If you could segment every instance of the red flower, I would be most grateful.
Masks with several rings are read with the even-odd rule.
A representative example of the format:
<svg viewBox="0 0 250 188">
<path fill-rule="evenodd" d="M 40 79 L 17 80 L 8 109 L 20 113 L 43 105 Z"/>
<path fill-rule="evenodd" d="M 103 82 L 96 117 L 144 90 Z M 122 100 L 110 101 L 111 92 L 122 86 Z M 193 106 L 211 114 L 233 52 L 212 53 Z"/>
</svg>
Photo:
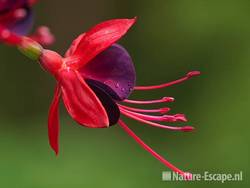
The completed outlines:
<svg viewBox="0 0 250 188">
<path fill-rule="evenodd" d="M 58 143 L 59 137 L 59 119 L 58 108 L 61 97 L 68 112 L 72 118 L 82 126 L 93 128 L 106 128 L 117 123 L 146 150 L 165 165 L 181 175 L 188 175 L 171 164 L 142 141 L 120 118 L 120 113 L 128 117 L 152 126 L 171 130 L 190 131 L 194 128 L 190 126 L 179 127 L 167 126 L 156 122 L 175 122 L 179 121 L 183 122 L 187 121 L 183 114 L 165 115 L 170 109 L 169 108 L 151 109 L 145 109 L 126 106 L 125 104 L 137 104 L 141 105 L 172 102 L 175 100 L 171 97 L 167 97 L 157 100 L 129 100 L 127 99 L 133 90 L 149 90 L 158 89 L 180 83 L 192 77 L 201 74 L 197 71 L 191 72 L 181 79 L 165 84 L 154 86 L 135 86 L 136 75 L 132 60 L 127 51 L 119 45 L 115 44 L 128 30 L 135 22 L 135 19 L 114 19 L 99 24 L 92 28 L 87 32 L 79 36 L 71 45 L 64 58 L 55 52 L 43 49 L 40 58 L 40 63 L 44 69 L 51 73 L 57 81 L 54 97 L 49 111 L 48 128 L 50 145 L 57 154 L 59 149 Z M 164 115 L 154 115 L 154 113 L 159 113 Z"/>
<path fill-rule="evenodd" d="M 11 34 L 22 35 L 20 36 L 28 35 L 28 34 L 32 28 L 34 20 L 34 15 L 32 10 L 32 6 L 38 1 L 36 0 L 3 0 L 5 1 L 0 1 L 0 41 L 2 41 L 11 44 L 16 44 L 14 43 L 13 43 L 13 39 L 11 38 Z M 37 29 L 35 33 L 29 36 L 31 38 L 44 45 L 49 45 L 53 43 L 54 41 L 54 37 L 50 32 L 48 28 L 44 26 L 42 26 Z"/>
</svg>

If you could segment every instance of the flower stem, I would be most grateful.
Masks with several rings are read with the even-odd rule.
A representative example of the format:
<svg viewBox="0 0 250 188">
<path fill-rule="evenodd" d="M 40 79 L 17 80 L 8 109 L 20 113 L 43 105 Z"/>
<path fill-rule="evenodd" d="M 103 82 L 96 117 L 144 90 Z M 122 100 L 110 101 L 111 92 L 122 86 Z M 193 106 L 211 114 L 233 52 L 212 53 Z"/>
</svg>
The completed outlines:
<svg viewBox="0 0 250 188">
<path fill-rule="evenodd" d="M 41 54 L 43 49 L 41 45 L 37 42 L 31 38 L 22 36 L 20 36 L 12 32 L 8 29 L 7 28 L 0 25 L 0 41 L 4 42 L 6 44 L 17 47 L 25 56 L 33 60 L 38 60 Z"/>
<path fill-rule="evenodd" d="M 8 29 L 7 28 L 0 25 L 0 41 L 5 43 L 9 45 L 16 46 L 20 44 L 21 44 L 22 40 L 22 37 L 17 35 L 13 33 Z"/>
</svg>

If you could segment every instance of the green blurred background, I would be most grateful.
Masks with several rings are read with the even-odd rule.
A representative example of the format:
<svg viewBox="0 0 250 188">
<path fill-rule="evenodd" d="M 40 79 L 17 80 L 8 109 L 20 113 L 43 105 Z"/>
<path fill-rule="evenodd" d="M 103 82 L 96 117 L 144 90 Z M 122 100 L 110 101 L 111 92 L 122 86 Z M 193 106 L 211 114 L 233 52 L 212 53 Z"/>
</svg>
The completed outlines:
<svg viewBox="0 0 250 188">
<path fill-rule="evenodd" d="M 217 173 L 232 173 L 243 171 L 243 181 L 222 183 L 214 182 L 163 182 L 160 174 L 168 169 L 152 157 L 137 144 L 118 126 L 114 126 L 108 129 L 89 129 L 78 126 L 61 107 L 61 149 L 59 157 L 55 157 L 48 145 L 47 136 L 47 114 L 49 105 L 53 95 L 54 79 L 35 63 L 22 56 L 17 50 L 3 45 L 0 46 L 0 89 L 0 187 L 35 188 L 100 187 L 107 188 L 146 187 L 246 187 L 250 185 L 248 176 L 249 172 L 249 134 L 250 76 L 250 1 L 240 0 L 212 0 L 208 1 L 200 0 L 187 1 L 175 0 L 125 0 L 74 0 L 70 1 L 62 0 L 43 0 L 35 6 L 36 18 L 36 25 L 44 24 L 49 26 L 57 38 L 56 44 L 51 48 L 63 54 L 73 39 L 90 27 L 102 21 L 113 18 L 122 18 L 138 16 L 138 22 L 128 34 L 120 41 L 128 50 L 133 58 L 137 71 L 137 83 L 141 85 L 160 83 L 173 80 L 182 76 L 187 72 L 193 70 L 200 70 L 202 75 L 183 84 L 153 92 L 137 92 L 130 98 L 142 98 L 146 99 L 157 98 L 164 96 L 172 96 L 176 97 L 176 102 L 170 105 L 175 113 L 185 113 L 189 119 L 189 124 L 196 126 L 196 131 L 192 133 L 184 133 L 172 132 L 146 126 L 132 121 L 126 120 L 132 129 L 147 143 L 169 160 L 182 169 L 195 173 L 206 171 Z"/>
</svg>

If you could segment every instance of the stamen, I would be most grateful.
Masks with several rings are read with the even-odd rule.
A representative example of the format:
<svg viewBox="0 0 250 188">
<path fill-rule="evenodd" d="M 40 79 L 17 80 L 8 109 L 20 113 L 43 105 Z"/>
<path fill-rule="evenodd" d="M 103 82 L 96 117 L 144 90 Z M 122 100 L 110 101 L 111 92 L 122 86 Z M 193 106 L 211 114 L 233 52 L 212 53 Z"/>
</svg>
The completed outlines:
<svg viewBox="0 0 250 188">
<path fill-rule="evenodd" d="M 21 8 L 20 9 L 16 9 L 13 13 L 13 15 L 16 19 L 20 19 L 19 20 L 24 18 L 27 14 L 27 11 L 25 9 Z"/>
<path fill-rule="evenodd" d="M 191 177 L 190 173 L 186 173 L 181 170 L 165 159 L 160 155 L 156 152 L 149 146 L 140 139 L 121 119 L 118 122 L 118 123 L 128 134 L 130 136 L 143 148 L 147 151 L 153 156 L 166 166 L 175 172 L 183 176 L 186 180 L 191 179 L 188 177 Z"/>
<path fill-rule="evenodd" d="M 54 44 L 55 39 L 54 35 L 51 33 L 49 28 L 45 26 L 41 26 L 39 27 L 38 27 L 35 33 L 29 36 L 32 39 L 36 41 L 42 45 L 43 45 L 47 46 L 52 44 L 53 42 Z"/>
<path fill-rule="evenodd" d="M 135 112 L 130 111 L 120 106 L 120 110 L 124 111 L 140 118 L 146 120 L 153 121 L 157 121 L 174 122 L 179 121 L 186 122 L 187 120 L 184 114 L 169 115 L 157 116 L 148 115 Z"/>
<path fill-rule="evenodd" d="M 170 111 L 170 108 L 166 107 L 165 108 L 153 109 L 145 109 L 135 108 L 131 107 L 118 104 L 118 106 L 126 109 L 132 111 L 137 112 L 152 113 L 157 113 L 164 114 Z"/>
<path fill-rule="evenodd" d="M 173 102 L 174 100 L 174 98 L 170 97 L 163 97 L 162 99 L 154 100 L 150 100 L 146 101 L 148 100 L 143 101 L 137 100 L 129 100 L 127 99 L 122 102 L 124 102 L 134 104 L 153 104 L 158 103 L 169 102 Z"/>
<path fill-rule="evenodd" d="M 187 72 L 186 76 L 177 80 L 170 82 L 158 85 L 148 86 L 138 86 L 134 87 L 134 90 L 151 90 L 163 88 L 168 87 L 173 85 L 178 84 L 187 80 L 195 76 L 201 75 L 200 74 L 200 72 L 198 71 L 192 71 L 188 73 Z"/>
<path fill-rule="evenodd" d="M 190 126 L 178 127 L 164 125 L 149 121 L 136 116 L 137 115 L 134 115 L 122 109 L 120 109 L 121 113 L 126 116 L 137 121 L 147 124 L 151 126 L 160 128 L 167 129 L 175 131 L 181 131 L 188 132 L 194 130 L 194 128 Z"/>
<path fill-rule="evenodd" d="M 187 122 L 187 120 L 184 114 L 176 114 L 174 115 L 165 115 L 163 116 L 166 122 L 168 119 L 171 120 L 178 121 Z"/>
</svg>

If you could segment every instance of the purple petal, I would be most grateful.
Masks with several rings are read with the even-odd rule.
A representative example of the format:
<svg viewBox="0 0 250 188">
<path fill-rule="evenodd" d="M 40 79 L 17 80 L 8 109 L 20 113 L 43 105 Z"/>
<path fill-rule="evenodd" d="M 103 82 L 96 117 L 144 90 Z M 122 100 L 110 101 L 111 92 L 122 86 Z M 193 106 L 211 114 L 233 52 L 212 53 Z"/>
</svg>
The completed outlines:
<svg viewBox="0 0 250 188">
<path fill-rule="evenodd" d="M 31 9 L 26 9 L 27 13 L 27 15 L 21 20 L 17 22 L 16 22 L 13 24 L 10 23 L 8 27 L 11 31 L 17 33 L 15 34 L 23 35 L 27 35 L 32 28 L 33 24 L 33 13 Z"/>
<path fill-rule="evenodd" d="M 107 93 L 102 89 L 92 82 L 91 81 L 87 81 L 87 83 L 91 88 L 94 92 L 101 102 L 107 113 L 109 120 L 109 125 L 111 126 L 117 123 L 119 119 L 120 115 L 120 111 L 117 105 Z"/>
<path fill-rule="evenodd" d="M 89 63 L 80 70 L 81 73 L 85 79 L 94 80 L 96 85 L 104 90 L 111 96 L 116 100 L 123 100 L 127 98 L 131 93 L 135 85 L 136 75 L 134 66 L 131 58 L 127 51 L 121 46 L 117 44 L 115 44 L 97 56 Z"/>
</svg>

